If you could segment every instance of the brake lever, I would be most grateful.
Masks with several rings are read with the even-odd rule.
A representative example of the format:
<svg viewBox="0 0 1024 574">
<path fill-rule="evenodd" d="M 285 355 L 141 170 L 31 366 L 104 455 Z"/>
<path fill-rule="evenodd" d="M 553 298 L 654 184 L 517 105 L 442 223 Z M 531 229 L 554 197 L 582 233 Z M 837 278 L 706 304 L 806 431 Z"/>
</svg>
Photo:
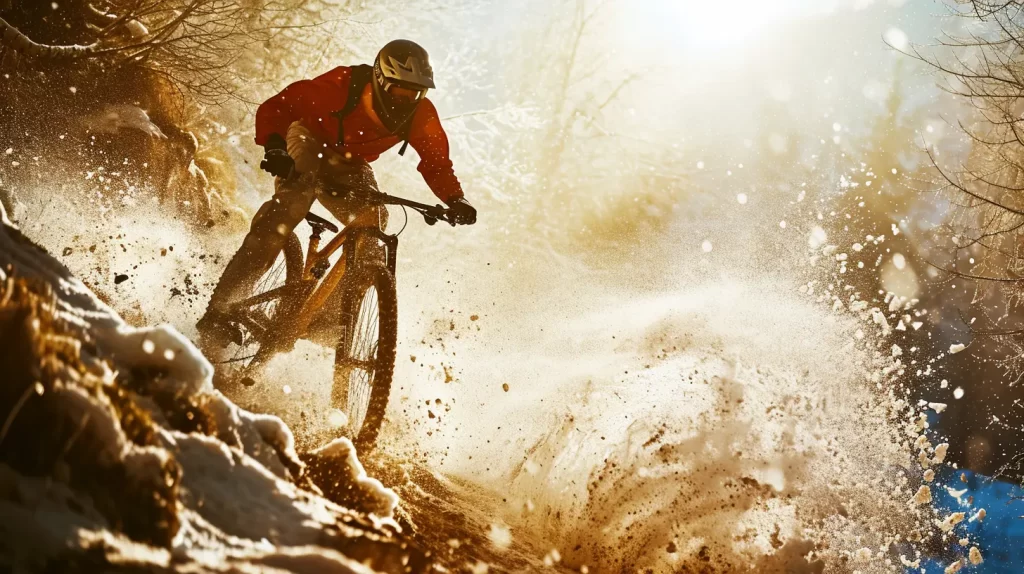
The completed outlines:
<svg viewBox="0 0 1024 574">
<path fill-rule="evenodd" d="M 421 212 L 425 220 L 428 225 L 435 225 L 440 220 L 444 220 L 454 227 L 455 225 L 454 221 L 449 217 L 448 210 L 440 205 L 436 205 L 434 209 L 426 210 Z"/>
</svg>

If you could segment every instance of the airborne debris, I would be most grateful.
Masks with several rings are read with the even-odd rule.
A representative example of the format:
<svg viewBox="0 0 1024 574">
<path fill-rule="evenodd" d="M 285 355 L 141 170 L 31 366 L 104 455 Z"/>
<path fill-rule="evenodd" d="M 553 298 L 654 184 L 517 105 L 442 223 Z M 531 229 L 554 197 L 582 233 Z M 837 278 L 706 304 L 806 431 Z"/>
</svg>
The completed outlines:
<svg viewBox="0 0 1024 574">
<path fill-rule="evenodd" d="M 915 504 L 920 505 L 926 504 L 932 501 L 932 496 L 930 488 L 926 485 L 922 485 L 914 496 L 912 500 Z"/>
<path fill-rule="evenodd" d="M 983 558 L 981 553 L 977 546 L 970 548 L 969 555 L 969 560 L 971 564 L 976 566 L 981 564 L 983 562 Z"/>
<path fill-rule="evenodd" d="M 495 547 L 500 550 L 504 550 L 510 547 L 512 542 L 512 537 L 510 529 L 507 525 L 502 524 L 492 523 L 487 533 L 488 538 Z"/>
</svg>

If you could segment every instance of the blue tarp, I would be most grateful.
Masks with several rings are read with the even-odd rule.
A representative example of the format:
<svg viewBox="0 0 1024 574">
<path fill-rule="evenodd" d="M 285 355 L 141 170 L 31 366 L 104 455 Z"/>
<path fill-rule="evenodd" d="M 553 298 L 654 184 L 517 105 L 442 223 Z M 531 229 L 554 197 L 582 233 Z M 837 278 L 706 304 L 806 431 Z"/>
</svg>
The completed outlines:
<svg viewBox="0 0 1024 574">
<path fill-rule="evenodd" d="M 944 556 L 922 560 L 921 568 L 909 568 L 906 573 L 942 574 L 948 564 L 960 557 L 967 557 L 970 546 L 977 546 L 983 555 L 984 562 L 976 567 L 968 565 L 960 574 L 1024 574 L 1024 488 L 967 471 L 954 470 L 947 467 L 936 478 L 932 485 L 933 503 L 943 517 L 953 512 L 965 512 L 967 519 L 953 530 L 956 534 L 951 541 Z M 987 511 L 984 521 L 967 522 L 981 507 Z M 957 491 L 968 490 L 958 500 L 947 492 L 945 486 Z M 965 548 L 960 546 L 957 539 L 968 537 L 972 543 Z"/>
</svg>

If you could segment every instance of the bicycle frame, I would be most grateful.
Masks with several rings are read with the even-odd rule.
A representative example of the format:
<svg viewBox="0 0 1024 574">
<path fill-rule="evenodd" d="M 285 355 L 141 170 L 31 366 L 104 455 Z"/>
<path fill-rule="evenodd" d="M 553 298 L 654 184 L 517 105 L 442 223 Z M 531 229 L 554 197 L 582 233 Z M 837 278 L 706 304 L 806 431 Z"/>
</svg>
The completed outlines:
<svg viewBox="0 0 1024 574">
<path fill-rule="evenodd" d="M 386 264 L 390 272 L 395 276 L 397 259 L 396 255 L 398 240 L 397 236 L 388 235 L 378 228 L 362 228 L 347 228 L 338 233 L 323 249 L 318 251 L 320 236 L 320 230 L 316 228 L 311 236 L 302 277 L 303 282 L 310 282 L 316 287 L 306 296 L 302 307 L 295 319 L 294 326 L 299 333 L 304 332 L 324 304 L 340 283 L 347 270 L 355 267 L 356 244 L 360 237 L 372 237 L 382 242 L 386 250 Z M 329 258 L 342 246 L 345 257 L 333 266 L 329 266 Z M 325 277 L 320 281 L 318 268 L 327 270 Z"/>
<path fill-rule="evenodd" d="M 300 338 L 331 295 L 337 289 L 347 270 L 355 267 L 356 243 L 361 237 L 369 236 L 382 242 L 386 250 L 386 264 L 392 275 L 396 274 L 398 237 L 387 234 L 377 228 L 344 228 L 322 249 L 318 249 L 323 229 L 315 225 L 310 238 L 300 282 L 283 286 L 237 302 L 232 307 L 232 314 L 258 338 L 262 340 L 268 329 L 252 320 L 245 310 L 262 303 L 279 299 L 286 304 L 301 305 L 296 312 L 278 313 L 291 318 L 286 323 L 278 325 L 283 329 L 273 338 L 279 341 Z M 329 258 L 342 247 L 345 256 L 332 267 L 329 263 Z"/>
<path fill-rule="evenodd" d="M 321 235 L 328 225 L 309 220 L 312 230 L 300 281 L 277 288 L 239 301 L 232 305 L 230 313 L 250 331 L 256 339 L 261 341 L 261 348 L 278 347 L 302 337 L 330 297 L 339 286 L 346 271 L 355 267 L 356 244 L 359 239 L 368 236 L 383 243 L 386 250 L 386 265 L 393 277 L 396 273 L 398 237 L 387 234 L 377 227 L 344 228 L 320 250 Z M 456 224 L 449 211 L 439 205 L 433 206 L 382 193 L 370 199 L 378 205 L 397 205 L 410 208 L 420 213 L 428 225 L 433 225 L 438 221 L 444 221 L 453 226 Z M 276 312 L 275 322 L 278 329 L 269 338 L 265 338 L 270 328 L 257 322 L 247 311 L 255 305 L 279 299 L 286 308 Z M 329 259 L 339 248 L 343 248 L 344 257 L 331 267 Z M 277 317 L 286 317 L 287 321 L 281 322 Z"/>
</svg>

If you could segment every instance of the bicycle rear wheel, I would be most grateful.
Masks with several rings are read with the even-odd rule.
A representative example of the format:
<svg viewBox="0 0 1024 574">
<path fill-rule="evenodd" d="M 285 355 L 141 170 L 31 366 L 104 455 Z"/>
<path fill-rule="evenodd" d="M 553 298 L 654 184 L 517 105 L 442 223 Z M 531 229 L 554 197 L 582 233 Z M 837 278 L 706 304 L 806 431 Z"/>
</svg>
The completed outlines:
<svg viewBox="0 0 1024 574">
<path fill-rule="evenodd" d="M 386 411 L 395 364 L 397 341 L 397 296 L 394 276 L 384 266 L 370 266 L 357 269 L 350 277 L 346 277 L 341 317 L 344 334 L 336 349 L 332 402 L 332 406 L 347 414 L 349 435 L 358 449 L 364 451 L 373 450 Z"/>
<path fill-rule="evenodd" d="M 298 282 L 302 279 L 303 261 L 302 247 L 298 238 L 293 232 L 286 239 L 285 246 L 270 270 L 257 281 L 250 295 L 246 300 L 257 300 L 252 305 L 240 305 L 232 314 L 232 319 L 242 330 L 242 341 L 240 345 L 230 344 L 224 355 L 227 359 L 221 362 L 232 365 L 241 374 L 267 352 L 266 344 L 272 338 L 270 334 L 274 329 L 281 311 L 284 297 L 283 291 L 275 295 L 274 291 Z"/>
</svg>

